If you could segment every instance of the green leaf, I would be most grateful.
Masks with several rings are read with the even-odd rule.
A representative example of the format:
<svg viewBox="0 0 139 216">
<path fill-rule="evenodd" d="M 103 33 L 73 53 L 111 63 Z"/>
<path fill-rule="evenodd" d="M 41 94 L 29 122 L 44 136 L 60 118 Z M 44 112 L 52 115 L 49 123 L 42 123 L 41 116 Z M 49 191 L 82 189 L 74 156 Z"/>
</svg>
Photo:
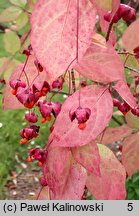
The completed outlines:
<svg viewBox="0 0 139 216">
<path fill-rule="evenodd" d="M 35 4 L 36 4 L 37 0 L 28 0 L 27 3 L 27 10 L 31 12 L 32 12 Z"/>
<path fill-rule="evenodd" d="M 139 129 L 139 117 L 138 117 L 134 115 L 129 111 L 125 116 L 126 121 L 129 127 L 137 129 Z"/>
<path fill-rule="evenodd" d="M 21 8 L 13 6 L 12 6 L 10 7 L 9 7 L 2 11 L 2 13 L 0 15 L 0 23 L 13 21 L 21 14 L 22 10 Z"/>
<path fill-rule="evenodd" d="M 20 40 L 18 36 L 15 32 L 11 31 L 9 31 L 5 33 L 3 38 L 5 46 L 5 48 L 9 53 L 14 54 L 18 51 L 19 51 L 20 47 Z"/>
<path fill-rule="evenodd" d="M 133 55 L 128 55 L 128 58 L 126 54 L 121 54 L 120 56 L 123 62 L 123 64 L 126 60 L 126 64 L 125 65 L 132 68 L 138 69 L 139 67 L 139 63 L 137 58 Z M 123 33 L 123 30 L 122 31 Z"/>
<path fill-rule="evenodd" d="M 12 5 L 10 4 L 9 0 L 0 0 L 0 12 L 4 10 L 6 8 Z"/>
<path fill-rule="evenodd" d="M 112 0 L 105 0 L 101 1 L 103 0 L 98 0 L 98 4 L 104 9 L 108 10 L 112 10 Z"/>
<path fill-rule="evenodd" d="M 27 4 L 27 0 L 10 0 L 10 2 L 14 5 L 15 5 L 25 8 L 26 4 Z"/>
<path fill-rule="evenodd" d="M 126 199 L 129 200 L 134 200 L 135 194 L 134 190 L 133 192 L 131 192 L 128 194 Z"/>
<path fill-rule="evenodd" d="M 135 183 L 139 181 L 139 172 L 137 172 L 133 175 L 132 179 L 133 178 L 132 182 Z"/>
<path fill-rule="evenodd" d="M 16 20 L 16 30 L 19 30 L 23 28 L 28 22 L 28 17 L 26 13 L 27 12 L 22 12 Z"/>
<path fill-rule="evenodd" d="M 139 196 L 139 188 L 135 188 L 135 191 L 138 196 Z"/>
</svg>

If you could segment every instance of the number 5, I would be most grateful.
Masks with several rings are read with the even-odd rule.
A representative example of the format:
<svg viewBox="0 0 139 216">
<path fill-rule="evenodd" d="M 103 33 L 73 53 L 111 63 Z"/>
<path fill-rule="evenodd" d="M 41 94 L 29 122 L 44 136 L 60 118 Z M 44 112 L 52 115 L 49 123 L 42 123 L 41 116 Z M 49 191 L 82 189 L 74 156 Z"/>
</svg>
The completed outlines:
<svg viewBox="0 0 139 216">
<path fill-rule="evenodd" d="M 128 211 L 132 211 L 133 209 L 133 203 L 128 203 L 127 209 Z"/>
</svg>

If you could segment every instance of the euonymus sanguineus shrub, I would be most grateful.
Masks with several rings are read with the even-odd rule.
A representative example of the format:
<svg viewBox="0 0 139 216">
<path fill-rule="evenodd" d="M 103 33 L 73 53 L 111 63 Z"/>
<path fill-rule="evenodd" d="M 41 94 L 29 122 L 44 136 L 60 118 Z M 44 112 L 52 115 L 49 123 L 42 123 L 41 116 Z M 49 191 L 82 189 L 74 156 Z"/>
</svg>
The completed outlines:
<svg viewBox="0 0 139 216">
<path fill-rule="evenodd" d="M 21 140 L 21 144 L 27 144 L 41 133 L 41 128 L 37 124 L 39 116 L 35 113 L 35 109 L 39 110 L 42 117 L 41 124 L 47 124 L 47 121 L 52 121 L 52 125 L 50 129 L 50 135 L 45 145 L 44 149 L 32 148 L 29 153 L 28 162 L 37 161 L 42 170 L 43 175 L 40 181 L 42 188 L 38 196 L 38 199 L 42 196 L 47 199 L 49 194 L 50 199 L 85 199 L 86 189 L 91 192 L 96 199 L 125 199 L 126 195 L 125 185 L 126 175 L 131 176 L 139 167 L 139 137 L 138 126 L 135 121 L 139 117 L 138 96 L 139 72 L 132 62 L 138 64 L 139 52 L 139 35 L 137 31 L 139 22 L 136 18 L 136 10 L 129 5 L 122 4 L 117 0 L 106 1 L 88 0 L 47 0 L 38 0 L 33 10 L 30 20 L 31 31 L 30 36 L 30 46 L 22 52 L 26 57 L 25 62 L 17 67 L 13 73 L 6 88 L 3 104 L 4 109 L 15 108 L 13 109 L 25 108 L 30 111 L 24 116 L 28 122 L 28 126 L 20 131 Z M 119 50 L 114 31 L 116 24 L 119 20 L 124 22 L 128 21 L 132 22 L 123 35 L 122 40 L 124 48 Z M 114 129 L 107 127 L 113 115 L 113 109 L 114 105 L 127 120 L 127 124 Z M 120 140 L 123 140 L 122 157 L 121 161 L 118 160 L 110 149 L 104 145 Z M 63 86 L 68 86 L 68 91 L 63 93 L 68 96 L 63 104 L 53 101 L 56 94 L 62 93 L 67 89 Z M 124 68 L 135 72 L 130 74 L 133 78 L 133 82 L 129 84 L 126 80 Z M 96 25 L 99 22 L 102 31 L 98 33 Z M 105 33 L 105 37 L 101 35 L 101 32 Z M 127 66 L 130 59 L 131 66 Z M 130 57 L 135 60 L 131 62 Z M 123 62 L 121 56 L 125 58 Z M 48 93 L 52 93 L 50 98 Z"/>
</svg>

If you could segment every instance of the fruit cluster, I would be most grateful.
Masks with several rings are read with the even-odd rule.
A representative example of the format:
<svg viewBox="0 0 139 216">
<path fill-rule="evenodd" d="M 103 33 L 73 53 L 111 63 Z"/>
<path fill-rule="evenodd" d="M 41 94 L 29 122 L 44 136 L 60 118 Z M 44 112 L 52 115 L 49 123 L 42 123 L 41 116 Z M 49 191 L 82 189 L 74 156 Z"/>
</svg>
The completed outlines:
<svg viewBox="0 0 139 216">
<path fill-rule="evenodd" d="M 127 112 L 131 110 L 131 112 L 135 115 L 139 117 L 139 107 L 138 106 L 133 109 L 125 102 L 123 102 L 121 103 L 118 99 L 114 98 L 113 101 L 113 105 L 117 107 L 123 114 L 124 115 L 126 115 Z"/>
<path fill-rule="evenodd" d="M 108 22 L 117 23 L 121 18 L 125 21 L 134 21 L 136 18 L 136 10 L 128 5 L 122 4 L 121 3 L 117 11 L 113 17 L 113 15 L 111 11 L 108 11 L 104 16 L 104 20 L 106 20 Z"/>
<path fill-rule="evenodd" d="M 20 136 L 22 137 L 21 142 L 22 144 L 26 144 L 26 143 L 39 135 L 39 131 L 40 127 L 34 124 L 34 123 L 38 122 L 38 116 L 35 112 L 30 110 L 36 105 L 38 108 L 42 116 L 43 117 L 41 122 L 43 123 L 47 121 L 50 121 L 52 117 L 52 113 L 55 118 L 56 118 L 59 113 L 61 109 L 61 105 L 60 102 L 53 102 L 45 100 L 41 101 L 41 97 L 47 96 L 47 93 L 55 89 L 59 91 L 63 88 L 64 79 L 61 77 L 56 80 L 51 85 L 46 81 L 41 81 L 37 82 L 33 81 L 32 85 L 29 86 L 28 82 L 25 82 L 20 79 L 12 80 L 8 83 L 12 89 L 12 93 L 18 100 L 21 103 L 27 108 L 29 109 L 29 113 L 25 113 L 25 118 L 28 122 L 28 127 L 25 128 L 20 131 Z M 25 69 L 29 56 L 32 55 L 32 50 L 30 46 L 27 50 L 24 50 L 23 55 L 24 53 L 27 57 L 26 62 L 23 67 L 23 70 L 21 71 L 21 75 L 24 71 L 25 74 Z M 34 64 L 37 68 L 38 72 L 42 72 L 43 68 L 38 61 L 39 60 L 34 60 Z M 26 76 L 27 78 L 27 73 Z"/>
</svg>

